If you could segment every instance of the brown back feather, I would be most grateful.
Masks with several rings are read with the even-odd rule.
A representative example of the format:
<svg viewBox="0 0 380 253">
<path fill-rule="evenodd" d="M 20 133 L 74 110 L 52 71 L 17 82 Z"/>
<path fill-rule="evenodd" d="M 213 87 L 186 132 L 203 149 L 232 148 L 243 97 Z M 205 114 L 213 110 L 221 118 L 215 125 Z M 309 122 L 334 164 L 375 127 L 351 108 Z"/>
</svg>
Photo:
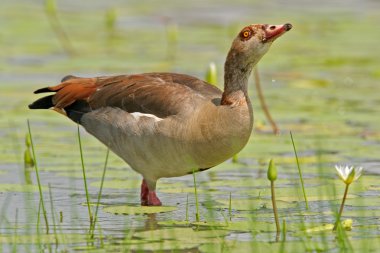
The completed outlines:
<svg viewBox="0 0 380 253">
<path fill-rule="evenodd" d="M 73 78 L 65 81 L 56 86 L 48 87 L 40 90 L 55 92 L 57 93 L 51 98 L 55 109 L 70 109 L 73 104 L 77 105 L 76 101 L 86 101 L 86 104 L 93 110 L 103 107 L 117 107 L 129 112 L 138 112 L 154 114 L 159 117 L 165 117 L 176 114 L 187 107 L 196 106 L 199 101 L 208 101 L 221 98 L 222 92 L 217 88 L 199 79 L 187 75 L 167 73 L 146 73 L 148 74 L 114 76 L 93 78 Z M 74 107 L 79 110 L 78 106 Z"/>
</svg>

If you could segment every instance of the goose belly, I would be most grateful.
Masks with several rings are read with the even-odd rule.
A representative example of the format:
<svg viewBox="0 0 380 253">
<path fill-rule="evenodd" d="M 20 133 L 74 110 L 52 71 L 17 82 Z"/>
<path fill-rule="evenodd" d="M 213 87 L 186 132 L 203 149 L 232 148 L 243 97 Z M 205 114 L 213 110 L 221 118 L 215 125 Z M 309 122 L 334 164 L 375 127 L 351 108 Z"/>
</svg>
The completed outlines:
<svg viewBox="0 0 380 253">
<path fill-rule="evenodd" d="M 217 165 L 228 159 L 240 150 L 244 145 L 238 147 L 231 145 L 229 149 L 224 146 L 216 145 L 220 143 L 220 139 L 214 143 L 208 142 L 185 142 L 159 135 L 151 136 L 126 136 L 121 136 L 108 146 L 119 156 L 129 164 L 133 169 L 141 174 L 146 178 L 157 179 L 164 177 L 173 177 L 182 176 L 190 173 L 194 170 L 207 169 Z"/>
<path fill-rule="evenodd" d="M 204 124 L 197 118 L 191 118 L 187 121 L 180 121 L 174 118 L 162 120 L 158 118 L 141 116 L 137 117 L 119 109 L 109 108 L 94 111 L 84 115 L 81 123 L 87 131 L 98 139 L 107 146 L 116 154 L 128 163 L 133 169 L 141 174 L 147 179 L 156 180 L 163 177 L 175 177 L 185 175 L 190 173 L 194 170 L 205 169 L 218 165 L 240 151 L 246 144 L 250 135 L 251 127 L 244 127 L 248 124 L 235 123 L 230 129 L 214 127 L 221 122 L 219 121 L 212 122 L 208 121 Z M 226 126 L 232 125 L 225 122 Z"/>
</svg>

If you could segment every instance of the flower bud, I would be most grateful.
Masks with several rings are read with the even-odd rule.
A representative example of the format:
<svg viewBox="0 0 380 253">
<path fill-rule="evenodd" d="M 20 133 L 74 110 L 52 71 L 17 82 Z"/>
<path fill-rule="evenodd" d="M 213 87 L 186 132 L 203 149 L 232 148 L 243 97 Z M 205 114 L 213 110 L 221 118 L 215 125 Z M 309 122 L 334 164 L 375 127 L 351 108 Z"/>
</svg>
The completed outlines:
<svg viewBox="0 0 380 253">
<path fill-rule="evenodd" d="M 30 135 L 28 132 L 25 137 L 25 143 L 26 147 L 29 147 L 27 148 L 31 147 L 31 140 Z"/>
<path fill-rule="evenodd" d="M 274 162 L 272 158 L 269 163 L 267 174 L 267 176 L 268 180 L 273 181 L 275 181 L 277 178 L 277 170 Z"/>
<path fill-rule="evenodd" d="M 346 180 L 345 181 L 346 184 L 350 184 L 354 181 L 355 177 L 355 171 L 353 168 L 352 170 L 349 175 L 348 175 Z"/>
<path fill-rule="evenodd" d="M 217 84 L 217 72 L 215 63 L 211 62 L 209 65 L 208 70 L 207 69 L 205 80 L 209 83 L 216 86 Z"/>
</svg>

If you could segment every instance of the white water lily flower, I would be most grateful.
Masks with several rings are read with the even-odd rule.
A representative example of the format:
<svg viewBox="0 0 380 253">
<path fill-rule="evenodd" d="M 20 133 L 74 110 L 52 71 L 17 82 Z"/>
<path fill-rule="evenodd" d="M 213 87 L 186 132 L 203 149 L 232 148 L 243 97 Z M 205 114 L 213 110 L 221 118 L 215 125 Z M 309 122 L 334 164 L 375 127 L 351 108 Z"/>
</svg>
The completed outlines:
<svg viewBox="0 0 380 253">
<path fill-rule="evenodd" d="M 345 166 L 335 165 L 335 167 L 337 171 L 339 176 L 345 184 L 351 184 L 352 182 L 357 180 L 362 174 L 362 172 L 363 168 L 361 167 Z"/>
</svg>

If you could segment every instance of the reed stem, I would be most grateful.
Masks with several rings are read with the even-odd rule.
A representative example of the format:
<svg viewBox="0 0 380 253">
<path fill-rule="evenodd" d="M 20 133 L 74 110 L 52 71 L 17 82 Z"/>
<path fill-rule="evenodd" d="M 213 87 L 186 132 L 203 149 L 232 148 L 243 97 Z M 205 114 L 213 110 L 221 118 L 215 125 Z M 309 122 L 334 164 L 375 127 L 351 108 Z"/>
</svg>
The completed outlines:
<svg viewBox="0 0 380 253">
<path fill-rule="evenodd" d="M 230 191 L 229 198 L 229 220 L 232 221 L 232 195 Z"/>
<path fill-rule="evenodd" d="M 80 154 L 82 169 L 84 184 L 85 191 L 86 197 L 87 206 L 89 215 L 90 223 L 90 227 L 93 222 L 93 218 L 90 205 L 90 201 L 89 196 L 87 183 L 86 176 L 84 161 L 83 156 L 82 144 L 81 139 L 79 125 L 77 125 L 77 133 L 79 145 Z"/>
<path fill-rule="evenodd" d="M 280 226 L 278 216 L 277 207 L 276 203 L 275 196 L 274 181 L 271 181 L 271 189 L 272 203 L 274 215 L 276 226 L 276 230 L 277 234 L 279 234 L 281 230 L 280 231 Z"/>
<path fill-rule="evenodd" d="M 27 120 L 28 132 L 29 132 L 30 140 L 32 151 L 34 162 L 34 166 L 36 174 L 36 177 L 38 185 L 39 193 L 41 204 L 42 209 L 45 222 L 46 230 L 46 234 L 50 233 L 49 232 L 49 226 L 47 217 L 47 213 L 45 207 L 42 190 L 39 174 L 39 172 L 37 160 L 35 153 L 35 151 L 33 139 L 29 120 Z"/>
<path fill-rule="evenodd" d="M 272 127 L 273 131 L 273 132 L 275 135 L 279 134 L 279 128 L 278 128 L 269 111 L 269 109 L 266 103 L 264 95 L 262 91 L 260 78 L 259 75 L 258 69 L 257 65 L 254 69 L 254 76 L 255 84 L 257 92 L 261 106 L 266 116 Z"/>
<path fill-rule="evenodd" d="M 337 218 L 337 220 L 334 225 L 333 230 L 334 231 L 336 230 L 338 225 L 340 221 L 341 216 L 343 211 L 345 202 L 347 195 L 349 187 L 350 184 L 346 184 L 344 195 L 342 201 L 339 212 Z"/>
<path fill-rule="evenodd" d="M 198 200 L 197 189 L 196 182 L 195 171 L 193 168 L 193 175 L 194 187 L 195 193 L 196 209 L 196 222 L 199 222 L 200 220 L 199 211 Z"/>
<path fill-rule="evenodd" d="M 52 193 L 51 188 L 50 182 L 48 185 L 49 191 L 49 195 L 51 211 L 53 226 L 54 235 L 55 235 L 56 244 L 57 246 L 59 242 L 58 239 L 56 228 L 55 216 L 54 209 Z"/>
<path fill-rule="evenodd" d="M 287 220 L 283 219 L 282 226 L 282 241 L 285 242 L 286 240 L 286 234 L 287 230 L 286 221 Z"/>
<path fill-rule="evenodd" d="M 104 181 L 107 167 L 109 155 L 109 149 L 107 149 L 106 157 L 105 161 L 102 175 L 100 188 L 99 191 L 97 198 L 96 208 L 95 210 L 94 219 L 92 224 L 90 227 L 91 234 L 91 238 L 95 237 L 94 236 L 96 223 L 97 221 L 97 216 L 100 202 L 103 186 Z"/>
<path fill-rule="evenodd" d="M 189 220 L 188 210 L 189 211 L 188 205 L 189 205 L 188 199 L 188 195 L 187 193 L 186 204 L 186 210 L 185 221 L 188 222 Z"/>
<path fill-rule="evenodd" d="M 290 130 L 290 134 L 293 147 L 295 155 L 299 175 L 302 189 L 305 202 L 307 211 L 309 208 L 308 202 L 305 190 L 303 178 L 302 172 L 300 166 L 298 157 L 297 153 L 296 148 L 293 137 L 292 133 Z"/>
</svg>

